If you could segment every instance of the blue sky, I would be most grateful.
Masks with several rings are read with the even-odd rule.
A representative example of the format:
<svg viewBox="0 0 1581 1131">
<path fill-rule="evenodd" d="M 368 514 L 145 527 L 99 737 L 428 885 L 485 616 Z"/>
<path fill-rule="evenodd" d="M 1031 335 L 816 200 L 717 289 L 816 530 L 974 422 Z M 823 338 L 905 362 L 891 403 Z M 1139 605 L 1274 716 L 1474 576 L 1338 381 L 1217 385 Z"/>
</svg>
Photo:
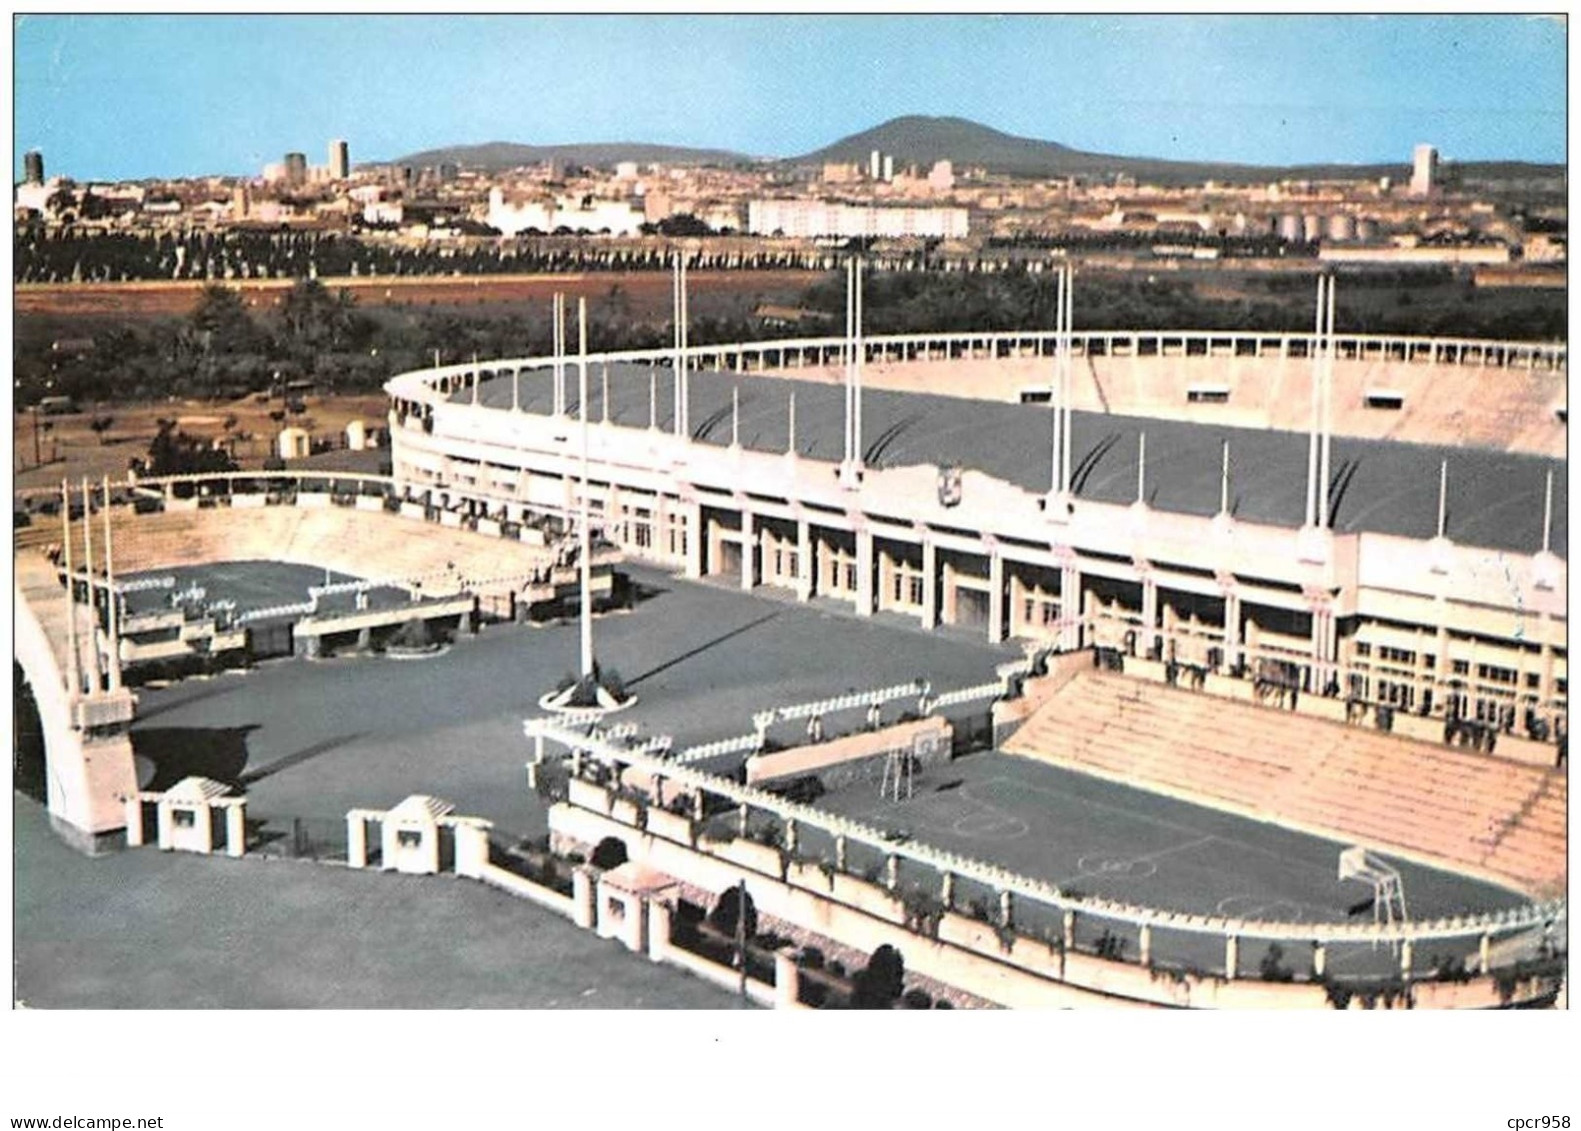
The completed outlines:
<svg viewBox="0 0 1581 1131">
<path fill-rule="evenodd" d="M 891 16 L 44 16 L 18 17 L 14 29 L 15 102 L 14 165 L 19 177 L 23 150 L 41 149 L 48 171 L 84 179 L 253 173 L 291 149 L 322 165 L 330 137 L 348 138 L 354 161 L 387 159 L 434 146 L 500 140 L 537 144 L 629 140 L 725 148 L 757 155 L 794 156 L 902 114 L 958 115 L 1016 134 L 1113 154 L 1259 163 L 1408 161 L 1412 144 L 1430 141 L 1447 159 L 1565 160 L 1565 27 L 1553 19 L 1523 17 Z"/>
</svg>

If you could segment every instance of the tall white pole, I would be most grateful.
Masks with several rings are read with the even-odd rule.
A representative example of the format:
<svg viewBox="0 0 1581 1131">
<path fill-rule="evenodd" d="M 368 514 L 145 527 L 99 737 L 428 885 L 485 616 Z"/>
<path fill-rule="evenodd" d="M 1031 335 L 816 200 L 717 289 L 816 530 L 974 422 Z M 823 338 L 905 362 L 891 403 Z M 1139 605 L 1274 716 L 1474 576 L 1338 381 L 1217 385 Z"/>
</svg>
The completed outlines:
<svg viewBox="0 0 1581 1131">
<path fill-rule="evenodd" d="M 90 695 L 100 692 L 100 668 L 97 635 L 97 605 L 93 572 L 91 494 L 88 481 L 85 476 L 81 483 L 81 494 L 83 507 L 84 547 L 87 605 L 89 614 L 88 655 L 90 687 Z"/>
<path fill-rule="evenodd" d="M 1064 332 L 1065 344 L 1061 374 L 1063 385 L 1062 395 L 1061 492 L 1067 495 L 1071 489 L 1072 430 L 1072 405 L 1073 399 L 1072 376 L 1074 278 L 1074 266 L 1067 265 L 1064 292 Z"/>
<path fill-rule="evenodd" d="M 71 698 L 79 695 L 82 690 L 76 632 L 75 597 L 75 580 L 73 568 L 69 480 L 62 479 L 62 510 L 64 562 L 68 595 L 67 618 L 68 667 L 67 676 L 69 681 Z"/>
<path fill-rule="evenodd" d="M 650 368 L 650 430 L 657 430 L 657 368 Z"/>
<path fill-rule="evenodd" d="M 609 397 L 610 387 L 609 382 L 608 363 L 606 360 L 601 367 L 601 376 L 602 422 L 608 424 L 610 420 L 610 412 Z"/>
<path fill-rule="evenodd" d="M 1554 478 L 1552 468 L 1547 472 L 1547 481 L 1545 495 L 1545 502 L 1542 549 L 1545 554 L 1550 551 L 1550 543 L 1553 497 L 1553 484 Z"/>
<path fill-rule="evenodd" d="M 563 415 L 565 410 L 565 403 L 563 383 L 563 322 L 562 313 L 563 295 L 557 291 L 553 296 L 552 305 L 552 375 L 554 384 L 553 393 L 553 412 L 556 417 Z"/>
<path fill-rule="evenodd" d="M 110 691 L 121 690 L 122 682 L 119 635 L 119 613 L 114 581 L 110 507 L 111 503 L 108 475 L 103 477 L 103 513 L 104 553 L 106 577 L 106 594 L 110 656 L 109 669 Z"/>
<path fill-rule="evenodd" d="M 853 456 L 856 465 L 861 468 L 863 459 L 862 394 L 862 380 L 865 357 L 865 344 L 863 330 L 863 263 L 859 257 L 855 263 L 855 299 L 853 383 L 855 408 L 854 413 Z"/>
<path fill-rule="evenodd" d="M 1063 464 L 1061 454 L 1061 444 L 1063 433 L 1061 416 L 1063 341 L 1062 333 L 1065 304 L 1065 269 L 1062 265 L 1056 277 L 1056 314 L 1054 363 L 1051 376 L 1050 402 L 1052 411 L 1052 419 L 1050 491 L 1051 495 L 1057 495 L 1062 491 L 1061 472 Z"/>
<path fill-rule="evenodd" d="M 1220 514 L 1228 515 L 1229 483 L 1229 444 L 1227 440 L 1223 442 L 1221 466 L 1221 489 Z"/>
<path fill-rule="evenodd" d="M 732 448 L 739 447 L 739 386 L 732 388 L 732 437 L 731 444 Z"/>
<path fill-rule="evenodd" d="M 1447 512 L 1447 459 L 1443 459 L 1441 465 L 1437 519 L 1437 537 L 1441 539 L 1445 537 Z"/>
<path fill-rule="evenodd" d="M 1139 433 L 1139 460 L 1137 482 L 1137 494 L 1136 501 L 1139 505 L 1145 502 L 1145 487 L 1146 435 L 1144 431 Z"/>
<path fill-rule="evenodd" d="M 796 403 L 794 389 L 789 393 L 788 410 L 788 433 L 787 454 L 796 454 Z"/>
<path fill-rule="evenodd" d="M 579 406 L 581 441 L 581 514 L 579 555 L 581 591 L 580 614 L 581 670 L 584 677 L 592 674 L 594 667 L 592 636 L 591 585 L 590 485 L 589 476 L 590 443 L 588 421 L 588 373 L 586 357 L 586 298 L 579 296 Z"/>
<path fill-rule="evenodd" d="M 673 427 L 676 435 L 681 436 L 681 370 L 682 366 L 681 347 L 680 270 L 679 250 L 672 262 L 672 363 L 673 385 Z"/>
<path fill-rule="evenodd" d="M 1326 279 L 1320 275 L 1318 279 L 1318 289 L 1313 341 L 1309 355 L 1311 375 L 1311 412 L 1306 500 L 1306 526 L 1317 525 L 1317 493 L 1321 384 L 1321 347 L 1326 285 Z"/>
<path fill-rule="evenodd" d="M 1319 477 L 1321 505 L 1320 510 L 1320 525 L 1327 529 L 1330 522 L 1331 460 L 1333 384 L 1333 374 L 1335 358 L 1334 329 L 1336 280 L 1330 276 L 1326 295 L 1327 307 L 1323 372 L 1322 411 L 1322 427 Z"/>
<path fill-rule="evenodd" d="M 683 256 L 681 268 L 682 349 L 683 353 L 683 361 L 682 374 L 683 378 L 682 407 L 683 427 L 687 436 L 691 436 L 689 411 L 690 397 L 689 322 L 689 299 L 688 266 Z"/>
<path fill-rule="evenodd" d="M 855 295 L 854 270 L 855 264 L 853 258 L 846 261 L 846 300 L 845 343 L 842 351 L 844 366 L 843 378 L 844 388 L 844 465 L 849 468 L 853 460 L 853 417 L 854 409 L 853 386 Z"/>
</svg>

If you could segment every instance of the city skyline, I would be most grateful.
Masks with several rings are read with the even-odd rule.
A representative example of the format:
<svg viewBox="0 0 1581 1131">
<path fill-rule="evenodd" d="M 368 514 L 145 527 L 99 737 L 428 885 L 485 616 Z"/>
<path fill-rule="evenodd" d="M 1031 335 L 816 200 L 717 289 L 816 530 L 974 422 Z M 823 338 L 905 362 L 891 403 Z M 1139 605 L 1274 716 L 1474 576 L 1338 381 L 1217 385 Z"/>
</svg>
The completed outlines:
<svg viewBox="0 0 1581 1131">
<path fill-rule="evenodd" d="M 422 149 L 494 141 L 546 144 L 637 142 L 733 150 L 758 157 L 795 157 L 905 113 L 964 117 L 1012 134 L 1112 155 L 1265 164 L 1408 162 L 1413 145 L 1428 141 L 1448 160 L 1565 161 L 1565 30 L 1562 21 L 1527 17 L 1407 17 L 502 16 L 50 16 L 18 18 L 13 27 L 15 90 L 14 177 L 21 178 L 24 151 L 41 150 L 48 174 L 91 180 L 254 174 L 292 150 L 319 161 L 332 137 L 348 139 L 353 162 L 387 161 Z M 654 43 L 690 43 L 685 65 L 666 65 Z M 632 59 L 653 60 L 633 82 Z M 225 48 L 171 52 L 187 42 Z"/>
</svg>

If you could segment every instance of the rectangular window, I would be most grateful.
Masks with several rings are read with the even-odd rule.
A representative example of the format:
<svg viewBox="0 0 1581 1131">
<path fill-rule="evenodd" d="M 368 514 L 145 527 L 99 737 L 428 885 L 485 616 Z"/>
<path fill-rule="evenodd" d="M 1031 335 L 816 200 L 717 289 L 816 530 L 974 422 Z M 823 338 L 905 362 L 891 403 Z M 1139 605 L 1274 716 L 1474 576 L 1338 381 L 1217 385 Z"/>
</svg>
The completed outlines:
<svg viewBox="0 0 1581 1131">
<path fill-rule="evenodd" d="M 399 829 L 396 838 L 398 847 L 402 849 L 416 849 L 422 844 L 422 834 L 419 830 L 405 829 Z"/>
<path fill-rule="evenodd" d="M 920 606 L 924 603 L 924 585 L 922 577 L 915 575 L 908 577 L 908 593 L 911 605 Z"/>
<path fill-rule="evenodd" d="M 1516 684 L 1516 674 L 1514 670 L 1493 665 L 1479 664 L 1477 674 L 1479 679 L 1489 682 L 1503 684 Z"/>
<path fill-rule="evenodd" d="M 180 828 L 195 828 L 195 811 L 188 809 L 173 809 L 172 814 L 172 820 L 175 827 Z"/>
</svg>

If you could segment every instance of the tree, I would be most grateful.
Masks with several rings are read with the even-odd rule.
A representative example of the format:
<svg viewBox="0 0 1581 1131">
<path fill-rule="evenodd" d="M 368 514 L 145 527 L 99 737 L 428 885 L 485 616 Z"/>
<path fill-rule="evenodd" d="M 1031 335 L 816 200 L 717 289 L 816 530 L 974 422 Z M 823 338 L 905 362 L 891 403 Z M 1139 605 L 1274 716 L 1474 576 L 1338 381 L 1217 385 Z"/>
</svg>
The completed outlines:
<svg viewBox="0 0 1581 1131">
<path fill-rule="evenodd" d="M 735 937 L 739 918 L 743 918 L 742 911 L 744 906 L 744 934 L 749 939 L 755 937 L 757 932 L 758 918 L 754 903 L 749 893 L 744 895 L 737 887 L 731 887 L 721 893 L 717 902 L 707 917 L 709 922 L 722 933 Z"/>
<path fill-rule="evenodd" d="M 257 336 L 257 328 L 248 314 L 240 294 L 233 289 L 216 284 L 209 284 L 202 290 L 197 304 L 189 317 L 191 329 L 200 336 L 205 345 L 206 352 L 229 353 L 245 351 L 252 346 Z"/>
<path fill-rule="evenodd" d="M 281 302 L 280 317 L 290 346 L 302 354 L 313 354 L 347 348 L 366 334 L 369 324 L 357 314 L 355 297 L 344 287 L 332 294 L 317 279 L 302 279 L 295 283 Z"/>
<path fill-rule="evenodd" d="M 867 1009 L 890 1009 L 904 988 L 904 964 L 900 951 L 888 944 L 882 944 L 873 954 L 866 967 L 855 977 L 851 1002 L 852 1008 Z"/>
<path fill-rule="evenodd" d="M 152 477 L 200 473 L 216 473 L 233 471 L 238 468 L 229 453 L 222 449 L 217 449 L 199 439 L 176 430 L 175 421 L 162 419 L 158 422 L 159 430 L 149 448 L 146 474 Z"/>
</svg>

